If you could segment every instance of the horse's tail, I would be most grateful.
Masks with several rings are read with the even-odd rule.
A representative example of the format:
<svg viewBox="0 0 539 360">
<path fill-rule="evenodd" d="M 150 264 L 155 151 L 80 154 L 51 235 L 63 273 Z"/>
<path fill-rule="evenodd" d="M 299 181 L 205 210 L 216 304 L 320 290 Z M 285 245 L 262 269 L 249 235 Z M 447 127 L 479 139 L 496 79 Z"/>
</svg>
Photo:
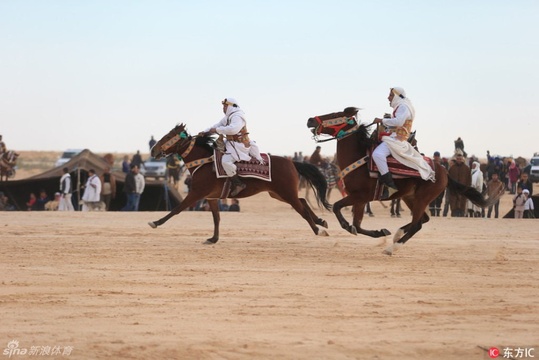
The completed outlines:
<svg viewBox="0 0 539 360">
<path fill-rule="evenodd" d="M 503 194 L 503 186 L 502 191 L 498 193 L 494 196 L 487 198 L 484 197 L 483 194 L 474 188 L 460 183 L 453 179 L 448 175 L 448 187 L 450 192 L 461 194 L 471 201 L 474 204 L 480 207 L 484 208 L 492 205 L 496 203 Z"/>
<path fill-rule="evenodd" d="M 308 163 L 299 162 L 293 161 L 294 166 L 300 175 L 304 177 L 312 188 L 315 194 L 318 205 L 322 204 L 327 210 L 331 210 L 331 205 L 326 198 L 327 194 L 327 182 L 325 177 L 316 166 Z"/>
</svg>

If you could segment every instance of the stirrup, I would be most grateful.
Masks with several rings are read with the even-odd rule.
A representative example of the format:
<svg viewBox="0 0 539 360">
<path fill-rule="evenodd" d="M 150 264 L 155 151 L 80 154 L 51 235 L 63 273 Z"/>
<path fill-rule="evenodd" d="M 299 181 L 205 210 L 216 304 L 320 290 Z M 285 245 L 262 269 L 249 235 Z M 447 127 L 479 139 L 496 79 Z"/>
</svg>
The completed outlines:
<svg viewBox="0 0 539 360">
<path fill-rule="evenodd" d="M 238 176 L 239 175 L 234 175 L 234 176 L 230 178 L 231 184 L 231 185 L 235 187 L 231 190 L 229 197 L 233 197 L 237 196 L 240 192 L 246 188 L 246 184 L 241 181 Z"/>
</svg>

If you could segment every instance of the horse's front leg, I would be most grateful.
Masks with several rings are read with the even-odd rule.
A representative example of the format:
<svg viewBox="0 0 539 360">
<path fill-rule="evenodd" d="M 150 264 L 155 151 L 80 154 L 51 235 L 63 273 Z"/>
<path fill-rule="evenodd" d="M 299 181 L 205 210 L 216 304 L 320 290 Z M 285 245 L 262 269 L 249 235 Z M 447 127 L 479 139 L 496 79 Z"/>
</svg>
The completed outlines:
<svg viewBox="0 0 539 360">
<path fill-rule="evenodd" d="M 219 239 L 219 232 L 220 216 L 218 200 L 217 199 L 213 199 L 209 200 L 208 198 L 208 204 L 212 213 L 214 225 L 214 230 L 213 237 L 208 239 L 203 243 L 205 244 L 215 244 Z"/>
<path fill-rule="evenodd" d="M 349 223 L 344 217 L 341 210 L 343 207 L 350 206 L 354 204 L 355 200 L 352 196 L 347 196 L 342 199 L 336 202 L 333 206 L 333 211 L 342 228 L 354 235 L 357 235 L 357 229 L 349 224 Z"/>
<path fill-rule="evenodd" d="M 384 228 L 380 230 L 368 230 L 361 228 L 361 224 L 364 214 L 365 207 L 366 203 L 355 203 L 352 209 L 353 215 L 353 226 L 359 234 L 365 235 L 376 238 L 386 236 L 391 234 L 391 232 Z"/>
<path fill-rule="evenodd" d="M 148 222 L 149 227 L 156 228 L 163 224 L 167 221 L 172 217 L 178 214 L 187 208 L 191 206 L 201 199 L 207 195 L 206 193 L 202 194 L 191 191 L 181 203 L 173 209 L 165 216 L 157 221 Z"/>
</svg>

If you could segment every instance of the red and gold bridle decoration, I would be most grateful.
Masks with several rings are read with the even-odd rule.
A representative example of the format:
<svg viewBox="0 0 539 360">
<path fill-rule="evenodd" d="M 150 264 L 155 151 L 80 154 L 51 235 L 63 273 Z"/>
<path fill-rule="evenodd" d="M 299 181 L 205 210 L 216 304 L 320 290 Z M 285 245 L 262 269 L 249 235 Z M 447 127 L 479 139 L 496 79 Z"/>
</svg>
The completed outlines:
<svg viewBox="0 0 539 360">
<path fill-rule="evenodd" d="M 321 134 L 324 129 L 331 129 L 332 133 L 327 134 L 336 139 L 341 139 L 349 135 L 358 129 L 359 125 L 356 120 L 356 116 L 348 117 L 345 116 L 326 120 L 321 120 L 318 116 L 314 117 L 314 118 L 319 125 L 314 129 L 313 133 L 316 139 Z M 350 129 L 344 130 L 347 126 L 352 126 Z M 321 140 L 316 140 L 319 142 Z"/>
</svg>

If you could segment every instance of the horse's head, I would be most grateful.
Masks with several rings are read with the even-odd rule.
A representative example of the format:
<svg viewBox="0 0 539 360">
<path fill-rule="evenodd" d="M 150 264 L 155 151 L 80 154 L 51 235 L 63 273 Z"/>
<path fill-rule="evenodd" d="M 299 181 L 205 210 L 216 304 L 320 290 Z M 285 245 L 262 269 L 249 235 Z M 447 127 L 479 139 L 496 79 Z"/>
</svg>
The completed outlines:
<svg viewBox="0 0 539 360">
<path fill-rule="evenodd" d="M 309 118 L 307 122 L 307 127 L 310 128 L 314 136 L 317 137 L 322 134 L 329 135 L 336 138 L 339 138 L 347 134 L 350 129 L 357 127 L 358 124 L 356 120 L 356 116 L 360 108 L 352 107 L 347 107 L 343 111 Z"/>
<path fill-rule="evenodd" d="M 191 140 L 191 136 L 186 132 L 184 124 L 180 124 L 175 127 L 167 134 L 160 139 L 151 149 L 151 156 L 156 159 L 159 159 L 178 152 L 182 145 L 187 143 Z"/>
</svg>

